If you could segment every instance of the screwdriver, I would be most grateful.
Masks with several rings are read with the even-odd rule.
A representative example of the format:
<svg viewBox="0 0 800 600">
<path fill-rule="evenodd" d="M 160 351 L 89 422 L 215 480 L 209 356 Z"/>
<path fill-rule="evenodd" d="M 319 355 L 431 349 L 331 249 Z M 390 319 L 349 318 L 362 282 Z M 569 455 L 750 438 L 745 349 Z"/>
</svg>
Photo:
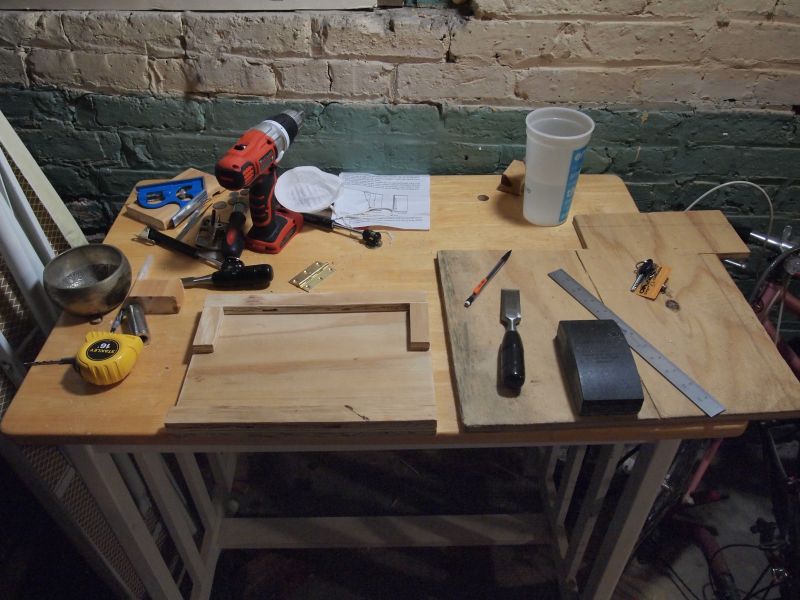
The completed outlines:
<svg viewBox="0 0 800 600">
<path fill-rule="evenodd" d="M 180 279 L 185 287 L 190 287 L 206 285 L 210 285 L 221 288 L 256 289 L 267 287 L 273 278 L 273 270 L 269 264 L 262 264 L 245 266 L 239 260 L 228 262 L 219 270 L 209 275 L 197 277 L 188 277 Z"/>
<path fill-rule="evenodd" d="M 245 211 L 247 207 L 245 203 L 241 201 L 237 198 L 230 215 L 224 238 L 222 244 L 222 253 L 225 258 L 230 257 L 236 258 L 240 257 L 245 247 L 245 237 L 244 230 L 246 219 Z"/>
<path fill-rule="evenodd" d="M 381 233 L 370 229 L 365 229 L 361 230 L 343 225 L 330 218 L 311 213 L 302 213 L 305 222 L 327 230 L 342 229 L 360 235 L 366 247 L 371 248 L 376 248 L 382 245 Z"/>
</svg>

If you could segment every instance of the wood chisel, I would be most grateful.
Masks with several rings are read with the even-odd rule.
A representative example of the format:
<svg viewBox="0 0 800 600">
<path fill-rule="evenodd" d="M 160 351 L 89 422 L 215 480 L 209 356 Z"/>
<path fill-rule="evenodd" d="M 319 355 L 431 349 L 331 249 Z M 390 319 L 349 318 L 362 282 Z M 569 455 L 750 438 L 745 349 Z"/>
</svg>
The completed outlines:
<svg viewBox="0 0 800 600">
<path fill-rule="evenodd" d="M 629 345 L 633 349 L 708 416 L 715 416 L 724 411 L 725 407 L 721 404 L 688 375 L 653 346 L 578 282 L 563 270 L 559 269 L 548 274 L 552 279 L 595 316 L 599 319 L 612 319 L 619 325 Z"/>
<path fill-rule="evenodd" d="M 500 347 L 500 378 L 501 387 L 518 393 L 525 381 L 524 353 L 521 337 L 516 328 L 521 319 L 520 298 L 520 293 L 518 289 L 501 289 L 501 320 L 507 328 Z"/>
</svg>

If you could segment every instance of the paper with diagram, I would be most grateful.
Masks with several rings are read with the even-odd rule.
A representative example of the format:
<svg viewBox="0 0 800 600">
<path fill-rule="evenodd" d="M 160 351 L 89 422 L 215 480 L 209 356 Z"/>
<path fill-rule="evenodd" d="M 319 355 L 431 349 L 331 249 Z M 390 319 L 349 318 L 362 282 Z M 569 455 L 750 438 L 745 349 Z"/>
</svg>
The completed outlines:
<svg viewBox="0 0 800 600">
<path fill-rule="evenodd" d="M 365 173 L 340 173 L 343 186 L 333 205 L 333 219 L 349 227 L 381 226 L 402 229 L 430 230 L 430 177 L 426 175 L 376 175 Z"/>
</svg>

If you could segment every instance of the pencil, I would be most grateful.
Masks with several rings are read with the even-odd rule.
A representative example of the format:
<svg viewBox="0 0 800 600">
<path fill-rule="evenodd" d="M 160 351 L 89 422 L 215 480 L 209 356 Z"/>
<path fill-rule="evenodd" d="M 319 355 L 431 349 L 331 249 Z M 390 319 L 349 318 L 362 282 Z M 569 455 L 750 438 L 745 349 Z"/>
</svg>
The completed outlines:
<svg viewBox="0 0 800 600">
<path fill-rule="evenodd" d="M 468 299 L 464 303 L 464 307 L 469 307 L 475 300 L 483 288 L 495 275 L 507 261 L 511 254 L 511 250 L 510 250 L 504 254 L 486 277 L 485 277 L 476 285 Z"/>
</svg>

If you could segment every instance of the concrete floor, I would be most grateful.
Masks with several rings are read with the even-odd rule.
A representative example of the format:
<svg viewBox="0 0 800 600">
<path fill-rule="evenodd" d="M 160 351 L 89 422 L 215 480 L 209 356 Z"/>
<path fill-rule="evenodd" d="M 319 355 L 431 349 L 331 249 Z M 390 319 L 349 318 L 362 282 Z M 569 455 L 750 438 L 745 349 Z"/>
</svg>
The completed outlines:
<svg viewBox="0 0 800 600">
<path fill-rule="evenodd" d="M 242 461 L 232 506 L 239 516 L 460 513 L 540 510 L 534 475 L 524 476 L 528 450 L 514 449 L 480 451 L 408 452 L 261 455 Z M 289 600 L 314 599 L 336 600 L 389 599 L 472 599 L 558 598 L 551 555 L 547 547 L 507 547 L 276 551 L 226 551 L 221 556 L 212 593 L 213 600 L 264 599 Z M 108 598 L 111 594 L 6 468 L 1 468 L 0 479 L 3 484 L 2 506 L 5 519 L 0 521 L 0 597 L 11 600 Z M 756 447 L 743 440 L 726 441 L 702 486 L 731 495 L 727 500 L 691 509 L 687 514 L 719 529 L 719 543 L 757 543 L 757 536 L 748 530 L 758 517 L 772 520 L 764 483 L 764 473 Z M 615 595 L 616 600 L 650 600 L 710 597 L 706 564 L 701 552 L 670 526 L 658 539 L 656 557 L 646 564 L 636 560 L 631 562 Z M 740 589 L 749 590 L 766 562 L 761 552 L 751 548 L 734 548 L 725 552 Z M 690 591 L 679 592 L 675 583 L 677 575 L 687 582 Z"/>
</svg>

